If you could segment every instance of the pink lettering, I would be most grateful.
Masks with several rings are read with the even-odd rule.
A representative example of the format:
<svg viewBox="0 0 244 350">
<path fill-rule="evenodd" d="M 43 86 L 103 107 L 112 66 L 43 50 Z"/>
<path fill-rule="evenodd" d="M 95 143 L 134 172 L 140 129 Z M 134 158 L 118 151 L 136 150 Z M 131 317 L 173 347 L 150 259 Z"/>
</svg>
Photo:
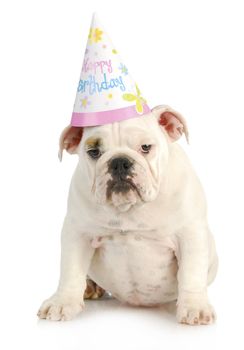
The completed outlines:
<svg viewBox="0 0 244 350">
<path fill-rule="evenodd" d="M 89 61 L 89 58 L 88 58 L 84 60 L 82 68 L 82 72 L 88 73 L 86 72 L 91 72 L 95 75 L 97 72 L 102 74 L 107 73 L 112 73 L 113 69 L 112 68 L 112 64 L 111 60 L 105 61 L 93 61 L 95 62 Z"/>
</svg>

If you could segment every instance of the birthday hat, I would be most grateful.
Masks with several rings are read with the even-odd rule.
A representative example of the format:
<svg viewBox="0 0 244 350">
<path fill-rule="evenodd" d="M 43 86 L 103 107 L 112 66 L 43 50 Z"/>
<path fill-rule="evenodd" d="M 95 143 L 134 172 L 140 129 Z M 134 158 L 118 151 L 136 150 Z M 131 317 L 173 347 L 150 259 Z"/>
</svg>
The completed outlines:
<svg viewBox="0 0 244 350">
<path fill-rule="evenodd" d="M 137 85 L 132 78 L 129 71 L 112 44 L 106 32 L 98 21 L 96 14 L 94 13 L 91 25 L 81 73 L 76 96 L 71 122 L 71 126 L 90 126 L 101 125 L 140 116 L 149 113 L 150 109 L 147 105 Z"/>
</svg>

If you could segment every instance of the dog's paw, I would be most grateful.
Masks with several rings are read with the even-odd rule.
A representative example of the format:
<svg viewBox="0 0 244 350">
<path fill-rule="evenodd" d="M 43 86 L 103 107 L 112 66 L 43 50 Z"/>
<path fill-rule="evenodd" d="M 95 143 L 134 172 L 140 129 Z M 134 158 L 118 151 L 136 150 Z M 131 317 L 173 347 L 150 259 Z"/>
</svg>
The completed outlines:
<svg viewBox="0 0 244 350">
<path fill-rule="evenodd" d="M 41 306 L 37 314 L 37 315 L 40 319 L 44 319 L 54 321 L 67 321 L 72 319 L 76 316 L 83 310 L 84 306 L 83 298 L 79 298 L 65 297 L 57 295 L 55 295 L 50 298 L 44 301 Z"/>
<path fill-rule="evenodd" d="M 190 301 L 186 302 L 182 302 L 178 304 L 177 311 L 177 319 L 179 323 L 191 325 L 208 325 L 213 323 L 216 319 L 216 314 L 213 308 L 208 302 L 203 302 L 205 303 L 200 302 L 199 304 L 194 300 L 193 304 Z"/>
</svg>

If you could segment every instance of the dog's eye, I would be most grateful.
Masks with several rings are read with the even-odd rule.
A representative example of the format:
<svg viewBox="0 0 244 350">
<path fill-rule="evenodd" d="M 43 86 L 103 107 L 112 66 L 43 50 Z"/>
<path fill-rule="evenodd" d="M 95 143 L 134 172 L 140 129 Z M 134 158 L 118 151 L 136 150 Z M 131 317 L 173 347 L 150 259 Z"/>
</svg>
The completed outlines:
<svg viewBox="0 0 244 350">
<path fill-rule="evenodd" d="M 101 153 L 99 149 L 97 148 L 93 148 L 95 149 L 91 149 L 87 151 L 88 154 L 91 158 L 96 159 L 100 157 L 101 155 Z"/>
<path fill-rule="evenodd" d="M 151 149 L 151 145 L 144 144 L 146 145 L 141 145 L 141 151 L 144 153 L 149 153 L 150 149 Z"/>
</svg>

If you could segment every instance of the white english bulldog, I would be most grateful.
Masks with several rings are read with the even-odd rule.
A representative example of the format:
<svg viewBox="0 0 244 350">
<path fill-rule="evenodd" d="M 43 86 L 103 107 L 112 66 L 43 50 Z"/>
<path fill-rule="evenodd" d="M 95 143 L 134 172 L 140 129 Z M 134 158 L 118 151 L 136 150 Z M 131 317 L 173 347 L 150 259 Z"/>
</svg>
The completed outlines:
<svg viewBox="0 0 244 350">
<path fill-rule="evenodd" d="M 97 284 L 110 293 L 118 300 L 133 305 L 154 306 L 177 300 L 177 320 L 181 323 L 193 325 L 200 324 L 211 324 L 215 319 L 215 313 L 208 300 L 207 287 L 214 279 L 216 275 L 218 262 L 214 241 L 208 226 L 205 197 L 199 180 L 182 148 L 175 141 L 184 133 L 188 139 L 188 130 L 183 117 L 168 106 L 160 106 L 153 109 L 151 113 L 143 116 L 100 126 L 82 128 L 69 126 L 63 132 L 60 139 L 60 153 L 64 148 L 70 153 L 78 153 L 79 161 L 71 182 L 67 212 L 64 222 L 62 233 L 61 275 L 56 293 L 43 303 L 38 313 L 39 318 L 51 320 L 70 320 L 82 311 L 84 304 L 84 295 L 87 275 Z"/>
</svg>

